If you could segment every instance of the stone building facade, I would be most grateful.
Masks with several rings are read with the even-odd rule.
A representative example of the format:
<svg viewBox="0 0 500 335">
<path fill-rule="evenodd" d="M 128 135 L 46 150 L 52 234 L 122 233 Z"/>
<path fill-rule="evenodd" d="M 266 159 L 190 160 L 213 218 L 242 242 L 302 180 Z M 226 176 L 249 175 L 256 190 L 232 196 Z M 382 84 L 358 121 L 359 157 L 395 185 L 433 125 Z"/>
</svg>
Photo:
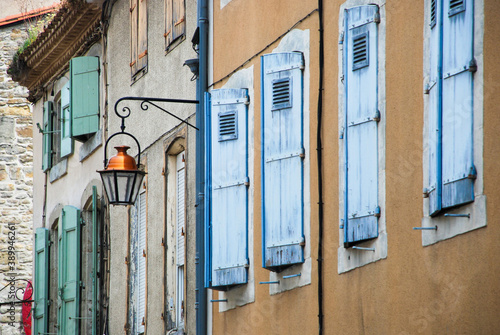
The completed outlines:
<svg viewBox="0 0 500 335">
<path fill-rule="evenodd" d="M 24 289 L 32 276 L 33 231 L 32 227 L 33 217 L 32 197 L 33 175 L 33 146 L 32 142 L 33 130 L 31 107 L 27 99 L 28 95 L 27 89 L 11 79 L 7 72 L 9 66 L 15 53 L 28 37 L 28 25 L 23 19 L 27 17 L 34 19 L 53 10 L 53 6 L 46 7 L 23 14 L 17 14 L 13 2 L 1 11 L 9 16 L 0 17 L 0 334 L 4 335 L 17 334 L 24 334 L 21 313 L 21 304 L 7 304 L 17 299 L 12 297 L 14 292 L 19 299 L 23 298 Z"/>
</svg>

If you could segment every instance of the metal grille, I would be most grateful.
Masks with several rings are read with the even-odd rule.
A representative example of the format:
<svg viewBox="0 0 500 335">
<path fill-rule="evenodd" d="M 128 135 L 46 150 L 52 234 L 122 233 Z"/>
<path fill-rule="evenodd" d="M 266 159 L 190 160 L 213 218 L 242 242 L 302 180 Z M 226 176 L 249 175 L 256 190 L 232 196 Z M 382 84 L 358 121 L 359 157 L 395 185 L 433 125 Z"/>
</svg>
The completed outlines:
<svg viewBox="0 0 500 335">
<path fill-rule="evenodd" d="M 219 113 L 219 141 L 232 140 L 237 138 L 237 126 L 236 128 L 237 120 L 237 115 L 236 111 L 228 111 L 230 112 Z"/>
<path fill-rule="evenodd" d="M 285 108 L 289 108 L 292 106 L 291 99 L 291 77 L 288 78 L 280 79 L 273 81 L 272 86 L 273 84 L 273 90 L 272 97 L 273 103 L 272 110 L 282 109 Z"/>
<path fill-rule="evenodd" d="M 368 66 L 368 33 L 363 33 L 365 34 L 358 35 L 353 38 L 353 70 L 355 70 Z"/>
</svg>

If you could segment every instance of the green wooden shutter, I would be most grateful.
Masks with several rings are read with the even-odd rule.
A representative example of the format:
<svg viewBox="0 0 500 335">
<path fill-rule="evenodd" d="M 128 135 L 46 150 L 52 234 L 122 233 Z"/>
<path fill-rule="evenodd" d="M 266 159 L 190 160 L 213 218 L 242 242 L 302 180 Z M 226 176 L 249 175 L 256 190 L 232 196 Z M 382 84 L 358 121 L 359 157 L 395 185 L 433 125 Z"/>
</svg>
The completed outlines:
<svg viewBox="0 0 500 335">
<path fill-rule="evenodd" d="M 74 142 L 71 136 L 71 120 L 70 97 L 70 82 L 67 82 L 65 86 L 61 89 L 61 110 L 62 108 L 61 117 L 61 124 L 60 128 L 61 134 L 61 141 L 60 156 L 65 157 L 73 153 Z"/>
<path fill-rule="evenodd" d="M 305 151 L 303 145 L 303 75 L 304 61 L 302 53 L 298 52 L 264 54 L 261 59 L 262 82 L 261 87 L 262 106 L 261 111 L 262 166 L 263 262 L 263 267 L 275 271 L 279 271 L 284 267 L 304 262 L 303 247 L 305 242 L 303 228 L 304 219 L 303 196 L 304 185 L 303 174 L 303 160 Z"/>
<path fill-rule="evenodd" d="M 344 57 L 346 98 L 345 127 L 345 144 L 346 182 L 344 230 L 344 243 L 346 247 L 355 242 L 378 237 L 378 218 L 380 214 L 380 209 L 378 205 L 378 123 L 380 116 L 378 109 L 378 87 L 377 50 L 378 32 L 377 23 L 375 19 L 378 15 L 378 6 L 374 5 L 352 7 L 346 10 L 345 37 L 346 45 Z"/>
<path fill-rule="evenodd" d="M 43 147 L 42 166 L 42 170 L 46 171 L 51 168 L 52 164 L 52 136 L 53 128 L 52 121 L 53 105 L 52 101 L 45 101 L 43 109 Z"/>
<path fill-rule="evenodd" d="M 48 316 L 49 294 L 49 230 L 45 228 L 37 228 L 35 235 L 35 244 L 34 285 L 34 298 L 35 302 L 33 312 L 33 334 L 46 333 L 48 330 Z"/>
<path fill-rule="evenodd" d="M 80 210 L 71 206 L 65 206 L 62 211 L 59 221 L 58 235 L 59 241 L 58 266 L 58 299 L 59 303 L 58 318 L 58 334 L 62 335 L 79 333 L 80 290 L 81 283 L 80 272 L 81 246 L 81 221 Z"/>
<path fill-rule="evenodd" d="M 70 100 L 71 122 L 71 134 L 75 140 L 85 141 L 98 131 L 99 127 L 99 57 L 77 57 L 70 60 Z"/>
<path fill-rule="evenodd" d="M 98 327 L 98 309 L 99 303 L 98 299 L 99 295 L 99 283 L 98 270 L 99 266 L 98 255 L 98 248 L 99 242 L 98 231 L 99 227 L 98 214 L 98 200 L 97 187 L 93 185 L 92 190 L 92 258 L 93 262 L 92 269 L 92 329 L 92 335 L 97 335 Z"/>
</svg>

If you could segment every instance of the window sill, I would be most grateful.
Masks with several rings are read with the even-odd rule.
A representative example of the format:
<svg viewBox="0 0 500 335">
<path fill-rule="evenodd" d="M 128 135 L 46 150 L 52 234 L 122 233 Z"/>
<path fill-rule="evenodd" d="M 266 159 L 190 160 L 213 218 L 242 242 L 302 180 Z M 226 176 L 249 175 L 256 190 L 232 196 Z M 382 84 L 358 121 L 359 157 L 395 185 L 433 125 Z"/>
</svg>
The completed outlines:
<svg viewBox="0 0 500 335">
<path fill-rule="evenodd" d="M 80 147 L 79 154 L 79 159 L 81 163 L 83 161 L 92 154 L 96 149 L 102 145 L 102 129 L 99 129 L 95 134 Z"/>
<path fill-rule="evenodd" d="M 279 281 L 279 284 L 269 284 L 269 294 L 274 295 L 298 288 L 304 286 L 311 284 L 311 258 L 307 257 L 303 263 L 292 266 L 278 273 L 276 272 L 270 272 L 269 281 Z M 288 278 L 284 278 L 282 277 L 296 275 L 300 273 L 300 276 Z"/>
<path fill-rule="evenodd" d="M 365 248 L 374 248 L 376 251 L 368 250 L 362 250 L 350 248 L 344 248 L 344 246 L 340 246 L 338 250 L 338 273 L 341 274 L 366 265 L 387 258 L 387 234 L 385 230 L 379 232 L 379 236 L 372 240 L 361 243 L 357 246 Z"/>
<path fill-rule="evenodd" d="M 67 174 L 68 165 L 68 161 L 65 157 L 64 159 L 51 168 L 49 174 L 49 179 L 50 183 L 52 183 L 57 180 L 61 178 L 65 175 Z"/>
<path fill-rule="evenodd" d="M 422 246 L 428 246 L 444 240 L 449 239 L 454 237 L 485 226 L 487 225 L 486 206 L 486 195 L 476 195 L 474 202 L 463 206 L 461 206 L 448 212 L 450 214 L 470 214 L 470 218 L 466 217 L 446 217 L 442 214 L 436 217 L 430 217 L 426 213 L 422 220 L 422 227 L 437 227 L 437 230 L 426 230 L 422 231 Z M 428 208 L 428 199 L 424 203 L 424 208 Z"/>
</svg>

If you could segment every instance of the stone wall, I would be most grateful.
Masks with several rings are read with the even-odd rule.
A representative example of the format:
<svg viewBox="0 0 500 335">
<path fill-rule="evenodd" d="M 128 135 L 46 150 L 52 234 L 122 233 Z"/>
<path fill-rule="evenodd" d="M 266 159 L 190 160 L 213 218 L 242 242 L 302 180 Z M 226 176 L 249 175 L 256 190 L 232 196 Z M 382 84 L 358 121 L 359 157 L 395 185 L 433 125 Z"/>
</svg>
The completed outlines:
<svg viewBox="0 0 500 335">
<path fill-rule="evenodd" d="M 13 301 L 9 296 L 13 291 L 26 286 L 26 281 L 32 277 L 32 253 L 33 249 L 32 212 L 32 186 L 33 182 L 32 143 L 32 118 L 30 106 L 26 98 L 28 94 L 27 89 L 12 81 L 6 72 L 14 54 L 27 38 L 26 27 L 22 21 L 17 24 L 0 26 L 0 291 L 0 303 Z M 15 310 L 11 313 L 11 305 L 0 305 L 0 335 L 23 334 L 21 318 L 21 304 L 15 304 Z M 18 297 L 22 299 L 22 290 L 17 290 Z M 8 282 L 12 279 L 17 280 L 13 286 Z M 10 319 L 12 313 L 15 317 L 15 322 Z"/>
</svg>

